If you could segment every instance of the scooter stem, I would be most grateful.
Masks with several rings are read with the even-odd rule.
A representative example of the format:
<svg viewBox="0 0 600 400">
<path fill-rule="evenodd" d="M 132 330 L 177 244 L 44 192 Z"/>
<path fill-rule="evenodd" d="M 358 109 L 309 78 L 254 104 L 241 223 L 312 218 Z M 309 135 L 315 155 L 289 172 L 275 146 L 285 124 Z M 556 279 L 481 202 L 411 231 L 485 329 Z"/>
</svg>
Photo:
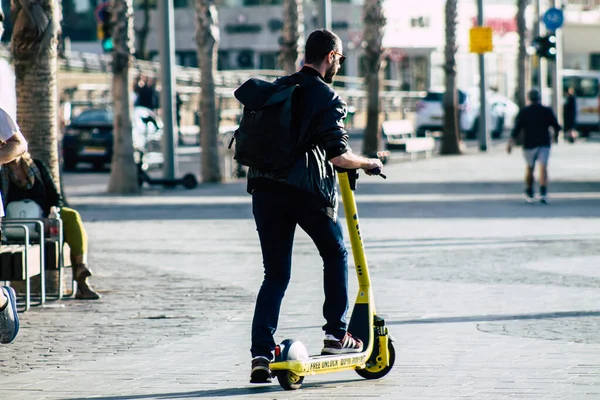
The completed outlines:
<svg viewBox="0 0 600 400">
<path fill-rule="evenodd" d="M 358 279 L 358 283 L 361 290 L 365 291 L 370 290 L 371 285 L 369 271 L 362 240 L 360 230 L 358 214 L 354 195 L 350 181 L 349 174 L 357 174 L 356 170 L 345 170 L 343 171 L 338 171 L 338 177 L 349 235 Z"/>
</svg>

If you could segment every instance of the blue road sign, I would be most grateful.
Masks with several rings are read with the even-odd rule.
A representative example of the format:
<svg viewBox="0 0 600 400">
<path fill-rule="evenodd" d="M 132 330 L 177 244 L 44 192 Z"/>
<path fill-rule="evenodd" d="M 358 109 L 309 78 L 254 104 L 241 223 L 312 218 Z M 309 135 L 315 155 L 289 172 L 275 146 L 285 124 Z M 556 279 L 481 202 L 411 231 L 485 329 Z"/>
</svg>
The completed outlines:
<svg viewBox="0 0 600 400">
<path fill-rule="evenodd" d="M 552 31 L 556 31 L 557 29 L 561 28 L 564 22 L 564 14 L 562 10 L 558 8 L 549 8 L 545 13 L 543 17 L 543 22 L 548 30 Z"/>
</svg>

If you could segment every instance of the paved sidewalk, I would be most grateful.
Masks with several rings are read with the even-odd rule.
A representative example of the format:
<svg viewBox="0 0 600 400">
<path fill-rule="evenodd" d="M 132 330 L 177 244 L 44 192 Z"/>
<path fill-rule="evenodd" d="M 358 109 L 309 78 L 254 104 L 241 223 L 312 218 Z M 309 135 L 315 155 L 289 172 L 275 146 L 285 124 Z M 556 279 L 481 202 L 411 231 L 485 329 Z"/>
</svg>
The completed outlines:
<svg viewBox="0 0 600 400">
<path fill-rule="evenodd" d="M 518 152 L 508 157 L 499 151 L 387 165 L 388 180 L 361 176 L 357 195 L 363 235 L 376 292 L 377 308 L 387 319 L 396 341 L 397 362 L 386 379 L 366 382 L 353 372 L 307 377 L 301 391 L 282 392 L 278 385 L 258 386 L 249 385 L 249 330 L 254 298 L 261 281 L 260 251 L 243 182 L 224 185 L 205 185 L 194 191 L 151 192 L 139 197 L 113 197 L 79 189 L 69 200 L 81 211 L 90 235 L 94 282 L 104 297 L 98 303 L 67 300 L 22 315 L 23 330 L 14 344 L 0 347 L 0 399 L 143 399 L 232 398 L 281 399 L 326 398 L 445 399 L 600 399 L 600 192 L 599 143 L 582 143 L 554 148 L 550 167 L 552 205 L 527 204 L 521 199 L 523 163 Z M 298 337 L 313 352 L 319 351 L 322 338 L 320 259 L 308 237 L 299 231 L 295 245 L 293 279 L 285 299 L 277 338 Z"/>
</svg>

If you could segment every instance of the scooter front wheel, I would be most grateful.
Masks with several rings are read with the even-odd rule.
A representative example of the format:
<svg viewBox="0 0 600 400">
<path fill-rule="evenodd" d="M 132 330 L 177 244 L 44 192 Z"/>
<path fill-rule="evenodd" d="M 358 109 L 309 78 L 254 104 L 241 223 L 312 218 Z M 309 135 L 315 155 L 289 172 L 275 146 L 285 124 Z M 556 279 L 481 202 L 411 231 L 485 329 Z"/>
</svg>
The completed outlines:
<svg viewBox="0 0 600 400">
<path fill-rule="evenodd" d="M 390 372 L 394 364 L 395 360 L 395 351 L 392 340 L 388 339 L 389 365 L 386 365 L 381 356 L 377 355 L 375 364 L 367 364 L 366 368 L 362 369 L 357 369 L 356 371 L 358 375 L 366 379 L 377 379 L 381 378 L 386 375 Z"/>
<path fill-rule="evenodd" d="M 275 373 L 281 387 L 286 390 L 295 390 L 300 389 L 303 382 L 304 378 L 303 376 L 299 376 L 295 374 L 290 371 L 278 371 Z"/>
</svg>

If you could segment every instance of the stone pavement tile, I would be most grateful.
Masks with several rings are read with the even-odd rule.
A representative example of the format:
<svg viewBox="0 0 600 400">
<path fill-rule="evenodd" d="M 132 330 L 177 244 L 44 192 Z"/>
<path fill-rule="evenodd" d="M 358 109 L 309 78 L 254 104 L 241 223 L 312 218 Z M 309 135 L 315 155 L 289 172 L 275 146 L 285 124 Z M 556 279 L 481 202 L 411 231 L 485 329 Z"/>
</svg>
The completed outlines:
<svg viewBox="0 0 600 400">
<path fill-rule="evenodd" d="M 36 309 L 24 315 L 24 333 L 15 344 L 1 349 L 9 357 L 0 361 L 0 397 L 18 391 L 23 400 L 46 398 L 266 398 L 289 399 L 320 398 L 435 398 L 460 399 L 541 398 L 576 399 L 595 395 L 600 343 L 598 332 L 599 277 L 584 265 L 600 256 L 598 215 L 593 214 L 595 203 L 589 203 L 577 210 L 587 218 L 568 218 L 569 205 L 536 210 L 526 219 L 517 204 L 504 200 L 494 203 L 489 202 L 444 204 L 438 208 L 449 217 L 415 219 L 400 212 L 406 203 L 394 203 L 383 213 L 378 203 L 363 203 L 366 217 L 360 220 L 373 277 L 378 310 L 385 314 L 391 331 L 396 338 L 397 364 L 385 380 L 365 381 L 353 372 L 307 377 L 302 391 L 282 392 L 276 383 L 263 388 L 249 384 L 249 329 L 254 297 L 261 280 L 260 255 L 253 223 L 249 219 L 139 220 L 89 223 L 88 227 L 93 246 L 91 260 L 97 264 L 95 281 L 106 297 L 98 303 L 64 302 L 64 309 Z M 297 337 L 317 352 L 322 339 L 320 309 L 322 302 L 321 263 L 308 237 L 299 233 L 295 248 L 293 280 L 284 302 L 278 338 Z M 389 190 L 394 182 L 417 183 L 412 190 L 433 190 L 442 204 L 444 200 L 429 183 L 448 179 L 451 170 L 454 181 L 470 183 L 443 186 L 451 192 L 467 191 L 472 182 L 491 180 L 497 184 L 487 186 L 492 194 L 521 187 L 502 184 L 521 176 L 521 162 L 507 167 L 505 155 L 485 155 L 493 169 L 480 168 L 482 157 L 449 158 L 397 167 L 388 184 L 364 184 L 365 190 Z M 571 168 L 575 148 L 556 151 L 556 168 L 561 179 L 593 180 L 592 172 Z M 453 217 L 456 207 L 466 207 L 475 214 Z M 121 217 L 132 209 L 115 207 L 109 212 Z M 179 211 L 164 207 L 160 212 L 165 218 Z M 416 203 L 419 212 L 427 215 L 430 205 Z M 574 258 L 578 262 L 571 268 L 559 268 Z M 45 333 L 50 325 L 53 341 Z M 555 187 L 569 188 L 566 181 Z M 489 219 L 486 213 L 503 216 Z M 556 217 L 550 210 L 563 210 Z M 121 237 L 136 237 L 134 242 Z"/>
</svg>

